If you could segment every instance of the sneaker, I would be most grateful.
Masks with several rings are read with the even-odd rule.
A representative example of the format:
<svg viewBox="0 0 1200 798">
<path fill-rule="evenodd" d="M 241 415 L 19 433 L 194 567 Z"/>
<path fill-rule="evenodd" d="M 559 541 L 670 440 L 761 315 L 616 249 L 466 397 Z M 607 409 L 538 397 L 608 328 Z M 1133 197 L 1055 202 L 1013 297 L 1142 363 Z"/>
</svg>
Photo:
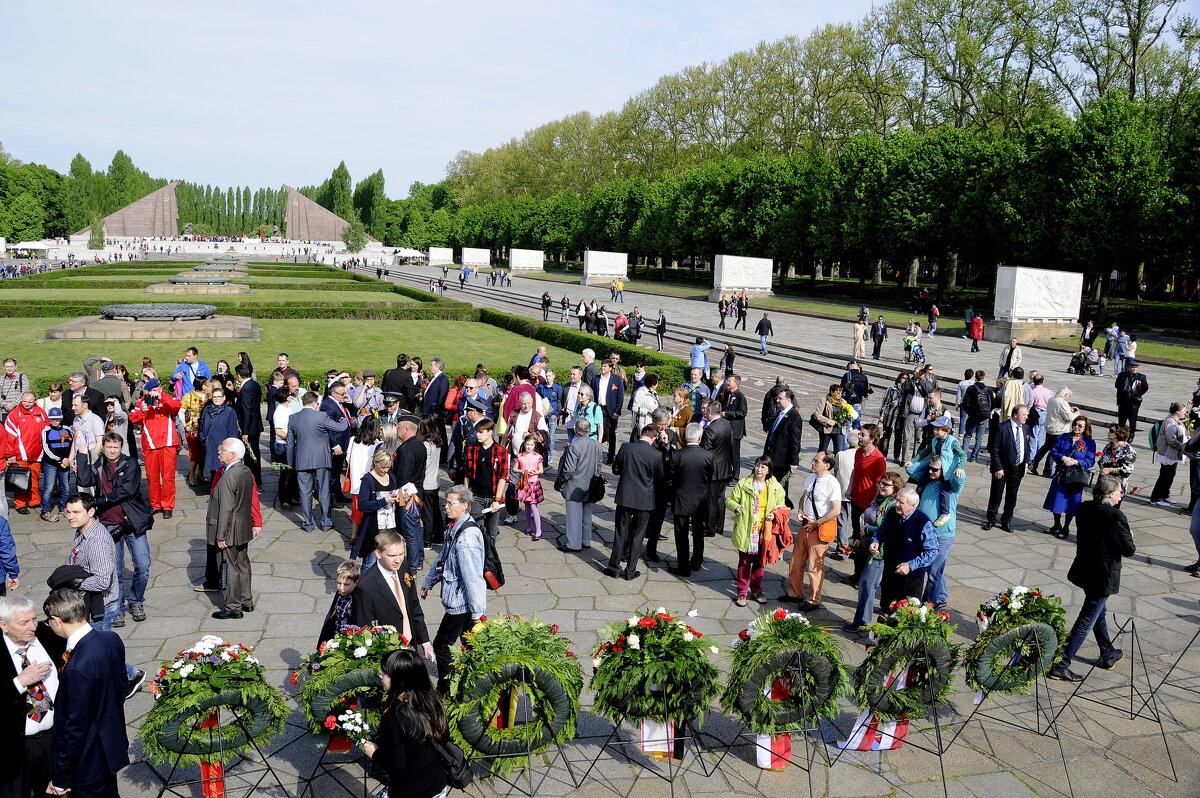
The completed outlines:
<svg viewBox="0 0 1200 798">
<path fill-rule="evenodd" d="M 950 519 L 950 515 L 941 515 L 934 521 L 933 526 L 938 527 L 944 526 Z"/>
<path fill-rule="evenodd" d="M 1168 497 L 1163 500 L 1162 504 L 1165 506 L 1173 506 L 1178 504 L 1178 501 Z"/>
<path fill-rule="evenodd" d="M 140 669 L 136 669 L 133 677 L 126 682 L 125 689 L 125 699 L 127 700 L 139 691 L 146 676 L 146 672 Z"/>
<path fill-rule="evenodd" d="M 739 607 L 746 607 L 748 602 L 747 597 L 743 595 L 739 595 L 735 600 L 735 605 Z"/>
<path fill-rule="evenodd" d="M 50 514 L 45 513 L 41 513 L 39 518 L 43 521 L 48 522 L 52 522 L 56 519 Z"/>
<path fill-rule="evenodd" d="M 1152 505 L 1166 508 L 1171 507 L 1171 502 L 1165 499 L 1160 501 L 1151 502 Z"/>
<path fill-rule="evenodd" d="M 146 620 L 146 614 L 143 605 L 139 604 L 130 604 L 129 609 L 129 613 L 135 622 L 141 622 Z"/>
<path fill-rule="evenodd" d="M 753 600 L 760 604 L 764 604 L 768 603 L 768 599 L 765 593 L 761 591 L 752 595 Z"/>
<path fill-rule="evenodd" d="M 117 614 L 112 623 L 112 628 L 120 628 L 126 626 L 125 613 Z"/>
</svg>

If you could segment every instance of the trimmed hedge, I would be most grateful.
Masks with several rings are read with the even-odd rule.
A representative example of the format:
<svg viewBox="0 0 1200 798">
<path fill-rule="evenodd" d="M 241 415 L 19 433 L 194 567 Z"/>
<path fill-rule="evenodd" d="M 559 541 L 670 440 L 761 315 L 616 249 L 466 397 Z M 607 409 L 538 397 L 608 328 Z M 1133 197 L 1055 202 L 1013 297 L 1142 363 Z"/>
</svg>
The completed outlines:
<svg viewBox="0 0 1200 798">
<path fill-rule="evenodd" d="M 220 314 L 251 316 L 256 319 L 285 319 L 310 318 L 477 321 L 477 310 L 469 304 L 456 302 L 433 303 L 429 302 L 412 305 L 391 305 L 383 303 L 360 303 L 314 302 L 303 305 L 247 303 L 222 301 L 219 295 L 204 295 L 203 304 L 212 304 Z M 101 306 L 109 302 L 84 303 L 72 300 L 38 302 L 0 303 L 0 318 L 53 318 L 98 315 Z"/>
<path fill-rule="evenodd" d="M 672 389 L 688 381 L 690 377 L 690 367 L 686 360 L 637 346 L 547 323 L 487 308 L 478 308 L 478 320 L 485 323 L 549 344 L 579 352 L 586 348 L 591 348 L 596 352 L 597 360 L 602 360 L 615 351 L 621 355 L 622 363 L 629 371 L 637 361 L 643 362 L 648 372 L 655 373 L 659 378 L 663 390 Z"/>
</svg>

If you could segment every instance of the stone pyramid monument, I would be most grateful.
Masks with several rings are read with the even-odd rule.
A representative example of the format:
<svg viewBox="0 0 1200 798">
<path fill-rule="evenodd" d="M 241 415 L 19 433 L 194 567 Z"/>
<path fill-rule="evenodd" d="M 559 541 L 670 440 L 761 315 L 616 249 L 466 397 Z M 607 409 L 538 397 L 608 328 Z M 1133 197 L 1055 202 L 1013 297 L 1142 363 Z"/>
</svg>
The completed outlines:
<svg viewBox="0 0 1200 798">
<path fill-rule="evenodd" d="M 179 181 L 173 181 L 165 186 L 105 217 L 103 221 L 103 228 L 106 236 L 156 237 L 162 236 L 173 237 L 178 235 L 178 209 L 175 193 L 175 189 Z M 90 225 L 75 233 L 73 237 L 86 237 L 91 229 Z"/>
</svg>

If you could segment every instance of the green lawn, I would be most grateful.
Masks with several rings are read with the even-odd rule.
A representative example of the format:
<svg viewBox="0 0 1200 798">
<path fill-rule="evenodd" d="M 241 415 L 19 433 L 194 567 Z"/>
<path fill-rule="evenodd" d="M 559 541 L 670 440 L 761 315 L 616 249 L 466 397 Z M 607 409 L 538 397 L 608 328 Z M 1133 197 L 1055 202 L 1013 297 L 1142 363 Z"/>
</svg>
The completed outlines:
<svg viewBox="0 0 1200 798">
<path fill-rule="evenodd" d="M 434 356 L 443 357 L 451 374 L 472 373 L 476 364 L 484 361 L 493 371 L 528 362 L 539 343 L 486 324 L 448 321 L 349 321 L 318 319 L 257 321 L 262 333 L 260 342 L 199 342 L 201 357 L 213 367 L 219 358 L 235 364 L 237 351 L 247 351 L 263 379 L 274 365 L 278 352 L 288 351 L 294 367 L 306 374 L 336 367 L 348 369 L 374 368 L 379 372 L 394 365 L 397 352 L 421 356 L 425 361 Z M 131 341 L 123 342 L 85 341 L 38 341 L 47 329 L 68 320 L 61 318 L 5 318 L 6 343 L 2 356 L 16 358 L 22 370 L 32 378 L 65 375 L 91 356 L 106 355 L 135 371 L 144 355 L 152 358 L 157 368 L 173 368 L 188 343 L 181 341 Z M 549 358 L 565 379 L 570 365 L 579 363 L 579 354 L 549 346 Z"/>
<path fill-rule="evenodd" d="M 168 272 L 161 275 L 151 274 L 129 275 L 95 275 L 91 276 L 84 274 L 63 278 L 55 282 L 55 286 L 69 287 L 74 282 L 106 281 L 118 285 L 125 283 L 140 283 L 161 278 L 161 282 L 168 282 L 168 277 L 191 272 L 186 270 Z M 334 274 L 329 277 L 293 277 L 285 274 L 271 275 L 240 275 L 232 278 L 230 282 L 253 285 L 259 283 L 291 283 L 296 285 L 334 282 L 339 280 Z M 197 275 L 205 274 L 197 272 Z"/>
<path fill-rule="evenodd" d="M 1192 364 L 1200 364 L 1200 350 L 1195 347 L 1158 343 L 1142 340 L 1138 340 L 1137 353 L 1138 357 L 1154 357 L 1175 360 Z M 1039 342 L 1039 346 L 1044 346 L 1074 352 L 1078 350 L 1079 342 L 1077 337 L 1072 338 Z M 1100 340 L 1103 344 L 1103 335 Z"/>
<path fill-rule="evenodd" d="M 415 304 L 417 300 L 398 294 L 378 291 L 340 291 L 316 292 L 299 289 L 291 290 L 273 289 L 256 291 L 249 294 L 221 295 L 212 295 L 211 299 L 222 302 L 271 303 L 301 304 L 315 302 L 400 305 L 405 304 Z M 203 303 L 207 300 L 204 294 L 181 294 L 177 296 L 161 294 L 143 294 L 137 289 L 58 289 L 38 288 L 34 289 L 14 289 L 0 293 L 0 300 L 14 301 L 31 300 L 43 301 L 47 300 L 108 303 L 115 302 L 157 302 L 172 301 Z"/>
</svg>

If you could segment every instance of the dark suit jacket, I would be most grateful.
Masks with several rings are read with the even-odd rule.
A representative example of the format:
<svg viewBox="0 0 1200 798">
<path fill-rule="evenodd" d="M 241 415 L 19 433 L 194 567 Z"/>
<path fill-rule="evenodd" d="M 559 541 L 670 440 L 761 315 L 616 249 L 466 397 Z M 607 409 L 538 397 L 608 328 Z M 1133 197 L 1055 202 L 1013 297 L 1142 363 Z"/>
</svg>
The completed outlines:
<svg viewBox="0 0 1200 798">
<path fill-rule="evenodd" d="M 12 763 L 21 763 L 25 744 L 25 725 L 27 708 L 24 691 L 19 692 L 12 681 L 19 675 L 16 667 L 6 648 L 0 649 L 0 746 Z M 52 632 L 46 622 L 38 622 L 36 638 L 43 646 L 58 670 L 62 668 L 62 654 L 65 650 L 65 640 Z"/>
<path fill-rule="evenodd" d="M 615 373 L 611 373 L 606 396 L 600 396 L 599 388 L 602 377 L 598 375 L 593 378 L 590 384 L 593 390 L 595 400 L 601 407 L 607 417 L 620 414 L 623 408 L 625 388 L 623 380 Z"/>
<path fill-rule="evenodd" d="M 346 416 L 341 405 L 329 395 L 321 401 L 320 410 L 334 422 L 345 420 Z M 350 431 L 348 423 L 346 428 L 336 433 L 331 432 L 329 436 L 329 447 L 341 446 L 344 453 L 348 449 L 350 438 Z M 354 419 L 354 412 L 349 412 L 350 418 Z"/>
<path fill-rule="evenodd" d="M 262 412 L 262 388 L 257 382 L 251 379 L 242 384 L 238 392 L 236 407 L 239 427 L 241 434 L 249 437 L 252 442 L 261 436 L 264 428 Z"/>
<path fill-rule="evenodd" d="M 713 466 L 713 453 L 699 445 L 690 445 L 676 451 L 673 458 L 674 472 L 674 513 L 678 516 L 691 516 L 701 514 L 705 511 L 707 499 L 708 483 L 712 480 Z"/>
<path fill-rule="evenodd" d="M 357 626 L 375 623 L 395 626 L 399 632 L 403 627 L 403 617 L 393 592 L 378 566 L 372 566 L 354 591 L 354 599 L 351 613 L 352 623 Z M 409 614 L 409 620 L 413 638 L 413 646 L 430 642 L 414 579 L 410 585 L 401 573 L 401 584 Z"/>
<path fill-rule="evenodd" d="M 418 406 L 417 397 L 421 387 L 419 382 L 414 382 L 411 370 L 405 370 L 403 374 L 398 378 L 398 387 L 397 391 L 400 395 L 400 404 L 401 408 L 407 411 L 412 412 L 416 410 Z"/>
<path fill-rule="evenodd" d="M 701 441 L 701 446 L 713 453 L 712 481 L 727 481 L 733 478 L 734 468 L 732 444 L 732 427 L 729 421 L 723 418 L 717 418 L 712 420 L 704 430 Z"/>
<path fill-rule="evenodd" d="M 84 397 L 92 413 L 104 419 L 107 413 L 104 403 L 104 394 L 88 385 L 84 390 Z M 62 400 L 63 425 L 69 427 L 75 418 L 75 414 L 71 407 L 73 394 L 68 391 L 64 393 Z"/>
<path fill-rule="evenodd" d="M 287 444 L 289 465 L 298 470 L 310 470 L 331 467 L 331 434 L 340 434 L 348 429 L 348 424 L 343 417 L 335 422 L 327 415 L 311 407 L 306 407 L 288 417 Z"/>
<path fill-rule="evenodd" d="M 82 637 L 72 652 L 71 659 L 61 672 L 55 711 L 53 758 L 53 782 L 60 787 L 79 787 L 110 777 L 129 764 L 125 717 L 123 708 L 125 687 L 125 648 L 117 633 L 93 630 Z"/>
<path fill-rule="evenodd" d="M 1032 460 L 1033 454 L 1030 450 L 1032 440 L 1028 425 L 1022 425 L 1021 429 L 1024 440 L 1021 460 L 1017 462 L 1017 449 L 1011 419 L 999 422 L 994 434 L 989 437 L 990 469 L 993 474 L 1001 470 L 1008 472 L 1012 469 L 1028 463 Z"/>
<path fill-rule="evenodd" d="M 745 436 L 746 425 L 745 421 L 748 410 L 747 400 L 743 392 L 739 390 L 735 394 L 723 390 L 719 396 L 719 400 L 723 407 L 723 417 L 731 424 L 733 440 L 739 440 Z"/>
<path fill-rule="evenodd" d="M 584 365 L 581 377 L 583 384 L 591 385 L 593 380 L 598 376 L 599 370 L 599 364 L 594 360 L 590 363 Z"/>
<path fill-rule="evenodd" d="M 421 412 L 425 415 L 431 414 L 440 416 L 449 388 L 449 382 L 445 372 L 441 372 L 432 378 L 426 388 L 422 401 Z"/>
<path fill-rule="evenodd" d="M 407 379 L 410 383 L 409 370 L 406 366 L 404 369 L 395 368 L 385 371 L 380 383 L 381 390 L 386 393 L 400 393 L 403 381 Z"/>
<path fill-rule="evenodd" d="M 615 498 L 617 505 L 636 510 L 653 510 L 656 504 L 656 490 L 665 477 L 664 465 L 661 453 L 649 443 L 640 440 L 623 443 L 612 466 L 613 473 L 619 476 Z"/>
<path fill-rule="evenodd" d="M 427 452 L 422 441 L 415 434 L 397 448 L 393 465 L 393 469 L 400 487 L 410 482 L 420 489 L 423 483 L 426 467 Z"/>
<path fill-rule="evenodd" d="M 207 541 L 211 546 L 224 539 L 229 546 L 246 545 L 253 539 L 251 509 L 256 487 L 250 470 L 238 460 L 231 467 L 227 466 L 208 503 L 206 521 Z"/>
<path fill-rule="evenodd" d="M 799 457 L 803 427 L 803 421 L 798 411 L 793 406 L 772 433 L 771 427 L 774 423 L 774 416 L 767 424 L 768 436 L 763 453 L 771 458 L 773 474 L 780 474 L 791 466 L 799 464 Z"/>
<path fill-rule="evenodd" d="M 1115 382 L 1118 404 L 1126 404 L 1134 406 L 1140 405 L 1143 397 L 1148 392 L 1149 384 L 1146 375 L 1140 373 L 1135 376 L 1128 370 L 1118 375 Z"/>
<path fill-rule="evenodd" d="M 1105 503 L 1089 500 L 1080 505 L 1077 517 L 1077 551 L 1068 575 L 1069 581 L 1084 590 L 1086 596 L 1093 597 L 1113 595 L 1119 592 L 1123 557 L 1133 556 L 1136 550 L 1127 519 L 1122 511 Z"/>
</svg>

